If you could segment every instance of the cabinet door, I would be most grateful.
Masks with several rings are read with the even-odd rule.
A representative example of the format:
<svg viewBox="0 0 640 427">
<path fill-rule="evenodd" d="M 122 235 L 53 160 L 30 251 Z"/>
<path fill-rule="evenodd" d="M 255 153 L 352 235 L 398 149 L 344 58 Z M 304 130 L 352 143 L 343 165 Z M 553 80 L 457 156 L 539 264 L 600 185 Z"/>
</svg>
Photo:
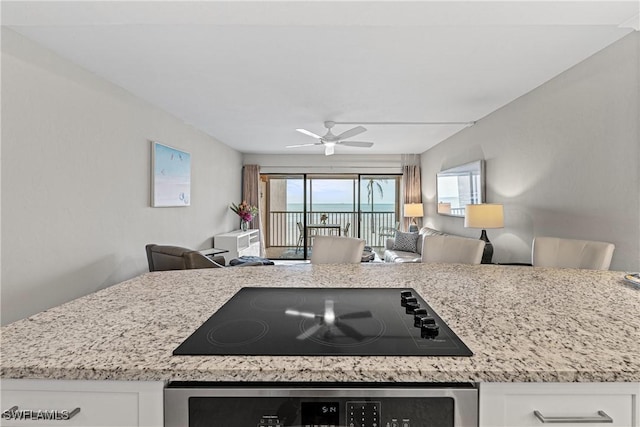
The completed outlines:
<svg viewBox="0 0 640 427">
<path fill-rule="evenodd" d="M 0 425 L 8 427 L 36 425 L 41 426 L 84 426 L 88 427 L 103 426 L 117 427 L 122 426 L 154 426 L 161 427 L 163 423 L 163 382 L 155 382 L 37 380 L 2 380 L 2 411 Z"/>
<path fill-rule="evenodd" d="M 640 414 L 638 403 L 640 392 L 640 384 L 636 383 L 481 383 L 480 388 L 480 426 L 507 426 L 511 427 L 557 425 L 578 427 L 587 425 L 592 426 L 610 426 L 639 427 L 638 421 Z"/>
</svg>

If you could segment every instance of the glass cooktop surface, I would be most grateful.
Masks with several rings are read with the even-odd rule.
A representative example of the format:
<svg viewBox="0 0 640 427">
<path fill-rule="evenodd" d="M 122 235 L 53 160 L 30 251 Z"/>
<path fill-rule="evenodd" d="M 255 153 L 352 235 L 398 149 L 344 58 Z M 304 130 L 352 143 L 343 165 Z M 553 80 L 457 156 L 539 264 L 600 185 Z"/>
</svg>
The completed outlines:
<svg viewBox="0 0 640 427">
<path fill-rule="evenodd" d="M 404 288 L 260 288 L 246 287 L 239 291 L 176 349 L 173 355 L 309 355 L 412 356 L 472 356 L 472 352 L 454 333 L 414 289 Z"/>
</svg>

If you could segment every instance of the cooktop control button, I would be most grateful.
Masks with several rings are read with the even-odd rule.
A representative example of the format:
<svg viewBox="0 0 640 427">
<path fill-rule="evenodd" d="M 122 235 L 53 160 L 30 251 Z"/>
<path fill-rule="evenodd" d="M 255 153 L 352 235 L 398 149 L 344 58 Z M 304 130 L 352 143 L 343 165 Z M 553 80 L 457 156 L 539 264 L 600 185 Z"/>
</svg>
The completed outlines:
<svg viewBox="0 0 640 427">
<path fill-rule="evenodd" d="M 422 321 L 422 325 L 430 325 L 428 324 L 434 325 L 436 324 L 435 319 L 432 317 L 425 316 Z"/>
<path fill-rule="evenodd" d="M 415 302 L 407 302 L 406 307 L 405 305 L 406 310 L 406 314 L 414 314 L 415 309 L 417 309 L 420 307 L 419 303 Z"/>
<path fill-rule="evenodd" d="M 412 296 L 407 296 L 409 297 L 402 297 L 401 300 L 401 306 L 405 306 L 409 303 L 417 303 L 417 298 Z"/>
<path fill-rule="evenodd" d="M 434 338 L 438 335 L 439 331 L 439 329 L 438 325 L 434 324 L 426 324 L 421 327 L 421 337 L 424 338 Z"/>
<path fill-rule="evenodd" d="M 422 325 L 422 319 L 427 317 L 427 310 L 424 308 L 418 308 L 414 309 L 414 326 L 417 327 L 421 327 Z"/>
<path fill-rule="evenodd" d="M 419 308 L 415 310 L 414 311 L 414 315 L 424 315 L 425 317 L 427 316 L 427 312 L 426 308 Z"/>
</svg>

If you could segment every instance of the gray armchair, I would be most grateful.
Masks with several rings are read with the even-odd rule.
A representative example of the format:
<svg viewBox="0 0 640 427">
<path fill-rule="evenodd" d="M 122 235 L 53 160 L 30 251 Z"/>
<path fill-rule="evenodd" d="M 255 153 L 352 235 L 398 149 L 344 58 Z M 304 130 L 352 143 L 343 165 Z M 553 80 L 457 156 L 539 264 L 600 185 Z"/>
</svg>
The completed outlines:
<svg viewBox="0 0 640 427">
<path fill-rule="evenodd" d="M 197 251 L 186 248 L 175 246 L 148 244 L 146 247 L 147 258 L 150 272 L 158 271 L 194 269 L 209 268 L 219 268 L 225 266 L 225 259 L 221 256 L 215 256 L 210 258 Z"/>
</svg>

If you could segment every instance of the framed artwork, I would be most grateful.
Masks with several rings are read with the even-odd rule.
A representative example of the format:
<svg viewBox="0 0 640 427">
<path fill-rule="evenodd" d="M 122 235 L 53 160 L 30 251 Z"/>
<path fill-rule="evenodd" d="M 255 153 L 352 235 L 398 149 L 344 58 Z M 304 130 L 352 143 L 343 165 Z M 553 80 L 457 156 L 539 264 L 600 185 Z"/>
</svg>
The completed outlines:
<svg viewBox="0 0 640 427">
<path fill-rule="evenodd" d="M 152 152 L 151 203 L 152 207 L 163 207 L 186 206 L 190 206 L 191 155 L 186 152 L 152 141 Z"/>
</svg>

